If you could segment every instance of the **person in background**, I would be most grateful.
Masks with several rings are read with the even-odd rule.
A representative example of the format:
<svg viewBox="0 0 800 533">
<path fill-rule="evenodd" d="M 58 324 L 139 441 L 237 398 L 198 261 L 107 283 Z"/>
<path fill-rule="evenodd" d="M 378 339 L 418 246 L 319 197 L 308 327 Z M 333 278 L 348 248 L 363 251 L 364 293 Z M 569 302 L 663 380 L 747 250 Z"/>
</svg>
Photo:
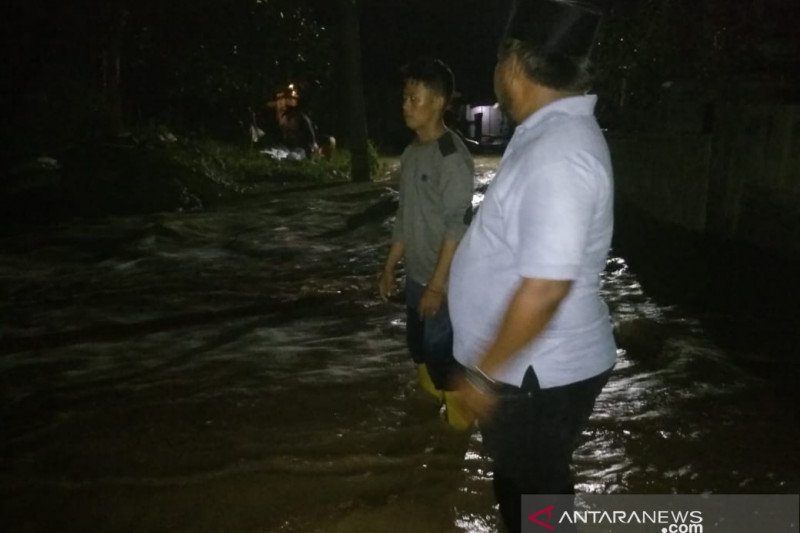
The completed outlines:
<svg viewBox="0 0 800 533">
<path fill-rule="evenodd" d="M 294 84 L 289 84 L 287 87 L 277 92 L 273 101 L 269 105 L 274 108 L 275 123 L 278 129 L 281 144 L 291 151 L 302 150 L 305 158 L 311 158 L 318 150 L 314 127 L 309 117 L 299 109 L 299 93 Z"/>
<path fill-rule="evenodd" d="M 597 96 L 586 94 L 591 82 L 589 59 L 602 15 L 587 4 L 564 0 L 516 0 L 500 47 L 494 77 L 496 95 L 503 109 L 518 124 L 482 205 L 453 258 L 449 287 L 450 307 L 454 330 L 454 356 L 467 369 L 458 386 L 462 399 L 478 417 L 484 445 L 493 462 L 493 486 L 503 521 L 510 532 L 521 531 L 521 494 L 575 494 L 570 465 L 577 440 L 614 365 L 616 350 L 608 309 L 598 293 L 611 242 L 613 222 L 613 193 L 612 170 L 607 144 L 593 114 Z"/>
<path fill-rule="evenodd" d="M 335 152 L 336 142 L 334 136 L 324 135 L 318 135 L 316 127 L 310 117 L 301 109 L 299 92 L 294 84 L 289 84 L 286 88 L 276 92 L 274 100 L 269 102 L 268 106 L 274 109 L 274 122 L 277 127 L 280 144 L 292 152 L 302 151 L 302 158 L 314 159 L 321 157 L 329 160 Z"/>
<path fill-rule="evenodd" d="M 471 220 L 474 166 L 471 155 L 457 134 L 446 127 L 442 118 L 454 91 L 454 80 L 451 70 L 439 59 L 421 58 L 404 67 L 403 114 L 407 127 L 416 135 L 402 154 L 400 162 L 400 199 L 392 236 L 392 243 L 378 281 L 379 294 L 385 301 L 396 289 L 396 266 L 402 259 L 406 273 L 405 296 L 407 311 L 407 342 L 412 359 L 417 364 L 420 382 L 423 388 L 445 403 L 448 422 L 455 427 L 467 428 L 472 423 L 458 407 L 458 400 L 449 390 L 460 368 L 452 355 L 452 333 L 446 293 L 451 262 L 457 246 Z"/>
</svg>

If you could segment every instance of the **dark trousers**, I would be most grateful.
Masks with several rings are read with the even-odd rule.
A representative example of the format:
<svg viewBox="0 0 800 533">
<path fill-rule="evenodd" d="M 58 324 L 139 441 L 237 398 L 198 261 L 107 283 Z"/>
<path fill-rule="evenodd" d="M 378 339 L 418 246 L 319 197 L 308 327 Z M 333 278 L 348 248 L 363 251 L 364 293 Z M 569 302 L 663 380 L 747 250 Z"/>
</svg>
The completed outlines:
<svg viewBox="0 0 800 533">
<path fill-rule="evenodd" d="M 448 390 L 451 380 L 462 368 L 453 356 L 453 333 L 446 300 L 436 315 L 423 319 L 419 315 L 417 309 L 425 287 L 409 278 L 406 283 L 407 327 L 407 343 L 412 358 L 416 364 L 425 364 L 435 386 L 441 390 Z"/>
<path fill-rule="evenodd" d="M 529 368 L 520 388 L 504 384 L 499 392 L 500 401 L 497 409 L 489 421 L 481 423 L 481 431 L 486 451 L 494 463 L 494 491 L 506 528 L 513 533 L 521 531 L 522 512 L 520 499 L 522 494 L 574 494 L 574 483 L 571 471 L 572 455 L 578 444 L 578 438 L 593 409 L 596 398 L 608 380 L 611 370 L 586 380 L 555 388 L 541 389 L 533 369 Z"/>
</svg>

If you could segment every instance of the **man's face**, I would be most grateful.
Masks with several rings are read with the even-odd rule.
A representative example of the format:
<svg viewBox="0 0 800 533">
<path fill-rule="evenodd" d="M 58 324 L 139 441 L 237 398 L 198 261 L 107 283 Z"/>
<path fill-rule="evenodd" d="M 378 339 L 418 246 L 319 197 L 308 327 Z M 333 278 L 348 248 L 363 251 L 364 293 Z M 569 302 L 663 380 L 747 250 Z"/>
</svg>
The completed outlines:
<svg viewBox="0 0 800 533">
<path fill-rule="evenodd" d="M 405 121 L 408 128 L 415 131 L 440 121 L 444 110 L 444 98 L 436 92 L 432 90 L 425 84 L 414 80 L 407 80 L 404 87 L 402 108 Z"/>
<path fill-rule="evenodd" d="M 291 95 L 281 92 L 276 95 L 276 107 L 278 111 L 282 112 L 286 111 L 289 107 L 296 107 L 298 102 L 297 98 Z"/>
</svg>

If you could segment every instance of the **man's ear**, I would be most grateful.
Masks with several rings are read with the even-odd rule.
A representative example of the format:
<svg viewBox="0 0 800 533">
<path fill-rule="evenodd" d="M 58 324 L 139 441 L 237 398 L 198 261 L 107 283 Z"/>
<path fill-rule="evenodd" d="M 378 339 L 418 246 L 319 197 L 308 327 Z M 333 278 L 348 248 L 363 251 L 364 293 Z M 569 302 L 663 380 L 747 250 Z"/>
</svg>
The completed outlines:
<svg viewBox="0 0 800 533">
<path fill-rule="evenodd" d="M 446 109 L 447 107 L 447 102 L 443 95 L 438 94 L 434 97 L 437 103 L 443 114 Z"/>
<path fill-rule="evenodd" d="M 514 80 L 525 76 L 524 69 L 522 63 L 519 59 L 515 54 L 510 54 L 508 59 L 509 63 L 509 70 Z"/>
</svg>

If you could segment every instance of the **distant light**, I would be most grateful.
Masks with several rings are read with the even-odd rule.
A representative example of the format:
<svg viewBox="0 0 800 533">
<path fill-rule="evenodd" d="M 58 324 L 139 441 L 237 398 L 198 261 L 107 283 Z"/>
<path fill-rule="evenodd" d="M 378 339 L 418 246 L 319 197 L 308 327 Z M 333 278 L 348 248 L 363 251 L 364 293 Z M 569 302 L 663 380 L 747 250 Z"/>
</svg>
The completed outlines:
<svg viewBox="0 0 800 533">
<path fill-rule="evenodd" d="M 500 107 L 500 106 L 499 102 L 497 102 L 491 107 L 494 109 L 499 109 Z"/>
</svg>

